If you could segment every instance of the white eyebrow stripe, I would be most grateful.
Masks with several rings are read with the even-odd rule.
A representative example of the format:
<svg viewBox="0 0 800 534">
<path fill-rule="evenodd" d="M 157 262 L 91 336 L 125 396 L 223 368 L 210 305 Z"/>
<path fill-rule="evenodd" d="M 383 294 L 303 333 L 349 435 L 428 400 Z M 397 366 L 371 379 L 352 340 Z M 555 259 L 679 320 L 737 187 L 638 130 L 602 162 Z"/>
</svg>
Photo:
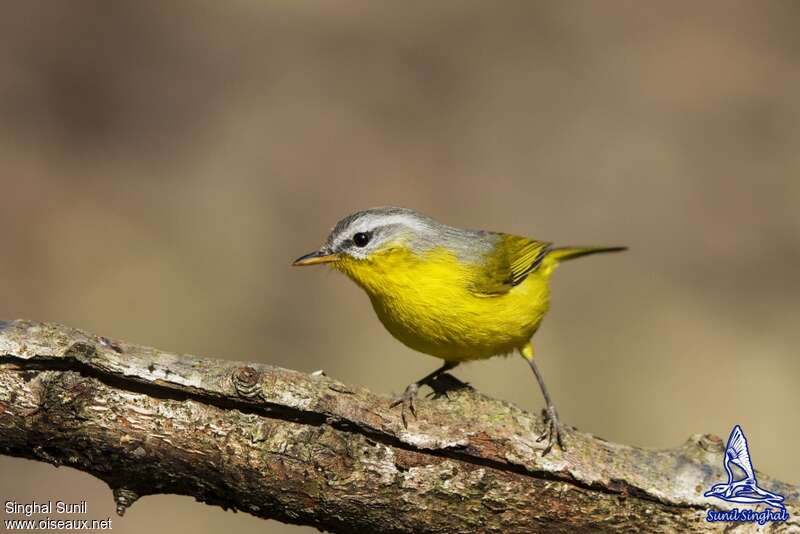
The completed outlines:
<svg viewBox="0 0 800 534">
<path fill-rule="evenodd" d="M 370 231 L 379 226 L 388 226 L 398 224 L 405 226 L 420 232 L 425 232 L 431 228 L 417 217 L 405 214 L 397 214 L 385 216 L 369 214 L 362 217 L 348 227 L 346 232 L 341 233 L 335 238 L 334 247 L 339 245 L 356 233 Z"/>
<path fill-rule="evenodd" d="M 397 214 L 388 216 L 368 216 L 357 222 L 357 225 L 361 231 L 372 229 L 379 225 L 384 226 L 399 224 L 409 227 L 416 230 L 423 231 L 430 227 L 424 224 L 418 217 L 402 214 Z M 362 227 L 363 220 L 363 229 Z"/>
</svg>

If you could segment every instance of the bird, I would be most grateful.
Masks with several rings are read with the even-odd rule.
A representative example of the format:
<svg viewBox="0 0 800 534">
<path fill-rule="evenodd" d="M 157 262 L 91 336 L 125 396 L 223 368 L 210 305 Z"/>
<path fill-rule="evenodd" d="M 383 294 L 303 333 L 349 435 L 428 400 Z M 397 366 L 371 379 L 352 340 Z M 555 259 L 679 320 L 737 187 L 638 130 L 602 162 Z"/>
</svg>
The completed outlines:
<svg viewBox="0 0 800 534">
<path fill-rule="evenodd" d="M 739 425 L 735 425 L 732 430 L 727 443 L 723 462 L 728 478 L 727 482 L 713 485 L 703 496 L 714 497 L 731 502 L 750 504 L 764 503 L 771 507 L 778 509 L 785 509 L 784 496 L 759 488 L 749 451 L 748 443 L 743 431 Z M 734 466 L 741 470 L 744 476 L 738 480 L 735 480 L 733 469 Z"/>
<path fill-rule="evenodd" d="M 500 232 L 461 229 L 443 224 L 410 208 L 388 206 L 366 209 L 347 216 L 338 222 L 318 249 L 295 260 L 292 265 L 305 266 L 325 264 L 346 275 L 366 292 L 378 318 L 391 335 L 410 348 L 443 360 L 442 366 L 409 385 L 392 406 L 400 405 L 403 424 L 407 427 L 407 412 L 416 417 L 414 400 L 420 387 L 433 384 L 438 377 L 462 363 L 517 352 L 527 361 L 535 376 L 545 402 L 545 426 L 537 441 L 543 443 L 543 455 L 548 454 L 556 443 L 563 452 L 565 432 L 534 357 L 532 339 L 549 308 L 550 297 L 549 280 L 560 262 L 592 254 L 622 251 L 627 247 L 555 247 L 552 243 Z"/>
</svg>

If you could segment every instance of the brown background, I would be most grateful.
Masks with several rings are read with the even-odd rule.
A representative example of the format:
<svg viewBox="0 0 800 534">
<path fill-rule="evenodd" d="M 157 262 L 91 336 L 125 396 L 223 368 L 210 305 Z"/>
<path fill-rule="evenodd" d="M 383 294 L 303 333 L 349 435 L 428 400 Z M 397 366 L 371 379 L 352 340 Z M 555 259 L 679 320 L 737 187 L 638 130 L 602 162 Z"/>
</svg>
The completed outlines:
<svg viewBox="0 0 800 534">
<path fill-rule="evenodd" d="M 384 393 L 397 392 L 438 363 L 407 349 L 384 332 L 362 293 L 342 276 L 290 268 L 291 260 L 317 246 L 337 219 L 359 208 L 388 204 L 411 206 L 450 224 L 508 231 L 566 244 L 627 244 L 629 253 L 577 261 L 561 268 L 555 279 L 554 308 L 536 339 L 541 366 L 565 422 L 606 438 L 649 447 L 673 447 L 698 431 L 727 436 L 733 423 L 744 425 L 758 469 L 790 482 L 800 483 L 798 406 L 800 259 L 800 5 L 796 2 L 394 2 L 19 2 L 3 7 L 0 25 L 0 317 L 58 321 L 115 337 L 177 351 L 266 362 L 307 371 L 323 368 L 334 377 Z M 305 530 L 197 504 L 188 498 L 153 496 L 138 502 L 124 519 L 114 519 L 114 532 L 298 532 Z M 90 519 L 114 514 L 109 490 L 88 475 L 22 460 L 0 458 L 0 500 L 88 499 Z M 518 357 L 466 365 L 455 373 L 485 392 L 536 411 L 542 404 L 533 378 Z"/>
</svg>

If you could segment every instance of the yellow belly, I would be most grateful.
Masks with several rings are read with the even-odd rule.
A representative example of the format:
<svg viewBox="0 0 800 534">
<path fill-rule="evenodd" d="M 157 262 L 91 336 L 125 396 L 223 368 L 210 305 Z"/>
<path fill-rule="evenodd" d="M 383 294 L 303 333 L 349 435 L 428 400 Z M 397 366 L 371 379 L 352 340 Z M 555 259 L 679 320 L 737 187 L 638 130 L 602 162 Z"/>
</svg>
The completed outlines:
<svg viewBox="0 0 800 534">
<path fill-rule="evenodd" d="M 470 269 L 476 266 L 462 264 L 454 255 L 440 250 L 430 252 L 419 258 L 401 250 L 394 250 L 367 262 L 346 262 L 337 266 L 366 291 L 380 320 L 391 334 L 410 348 L 449 361 L 462 361 L 487 358 L 496 355 L 509 353 L 526 345 L 538 327 L 549 306 L 548 280 L 550 268 L 539 269 L 507 293 L 496 296 L 479 296 L 470 291 Z"/>
</svg>

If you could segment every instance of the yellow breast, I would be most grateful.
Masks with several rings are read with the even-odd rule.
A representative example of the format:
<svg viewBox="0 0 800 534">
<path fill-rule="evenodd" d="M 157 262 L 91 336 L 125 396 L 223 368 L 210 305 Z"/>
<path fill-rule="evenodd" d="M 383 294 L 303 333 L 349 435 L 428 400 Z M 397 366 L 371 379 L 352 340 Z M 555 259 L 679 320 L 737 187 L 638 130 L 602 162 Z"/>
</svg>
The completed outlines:
<svg viewBox="0 0 800 534">
<path fill-rule="evenodd" d="M 343 259 L 335 267 L 345 273 L 366 291 L 380 320 L 393 336 L 415 350 L 450 361 L 488 358 L 495 355 L 508 353 L 525 345 L 536 330 L 549 305 L 548 282 L 550 267 L 533 273 L 507 293 L 493 296 L 480 296 L 470 291 L 470 283 L 481 266 L 460 261 L 454 254 L 440 248 L 417 256 L 405 248 L 395 248 L 374 254 L 369 260 Z"/>
</svg>

